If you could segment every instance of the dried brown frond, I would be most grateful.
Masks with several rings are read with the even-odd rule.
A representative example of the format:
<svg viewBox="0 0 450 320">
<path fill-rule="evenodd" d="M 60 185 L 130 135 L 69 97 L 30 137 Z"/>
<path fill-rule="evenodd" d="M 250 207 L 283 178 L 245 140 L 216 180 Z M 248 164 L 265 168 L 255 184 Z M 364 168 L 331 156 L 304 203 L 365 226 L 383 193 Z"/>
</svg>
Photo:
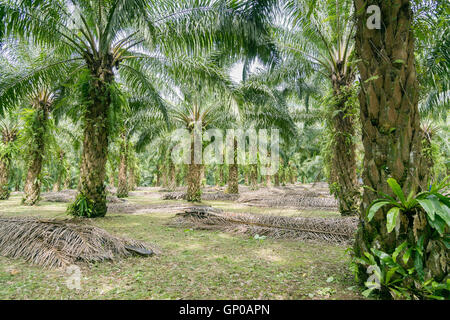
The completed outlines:
<svg viewBox="0 0 450 320">
<path fill-rule="evenodd" d="M 318 240 L 336 243 L 348 243 L 352 241 L 358 224 L 357 218 L 318 218 L 288 217 L 265 215 L 258 215 L 243 213 L 227 213 L 220 210 L 209 207 L 191 207 L 178 214 L 174 221 L 175 225 L 187 226 L 202 229 L 217 229 L 230 232 L 264 236 L 275 238 L 289 238 L 305 240 Z"/>
<path fill-rule="evenodd" d="M 66 220 L 46 219 L 40 219 L 32 217 L 0 217 L 0 255 L 12 258 L 22 258 L 31 263 L 51 268 L 58 267 L 63 267 L 79 261 L 84 262 L 92 262 L 110 260 L 135 254 L 153 255 L 161 252 L 155 246 L 142 242 L 111 235 L 104 230 L 89 224 L 88 222 L 75 219 Z"/>
</svg>

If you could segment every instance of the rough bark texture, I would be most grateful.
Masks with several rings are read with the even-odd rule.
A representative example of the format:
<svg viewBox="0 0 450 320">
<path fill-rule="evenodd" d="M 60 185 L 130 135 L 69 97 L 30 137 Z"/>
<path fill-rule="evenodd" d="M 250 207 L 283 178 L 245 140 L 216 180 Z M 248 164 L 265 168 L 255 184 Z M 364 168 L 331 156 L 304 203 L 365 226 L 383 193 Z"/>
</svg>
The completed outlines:
<svg viewBox="0 0 450 320">
<path fill-rule="evenodd" d="M 168 162 L 169 162 L 168 167 L 168 189 L 171 190 L 175 190 L 176 186 L 176 168 L 170 156 Z"/>
<path fill-rule="evenodd" d="M 224 170 L 222 165 L 219 165 L 219 184 L 220 186 L 224 186 L 225 185 Z"/>
<path fill-rule="evenodd" d="M 157 163 L 156 170 L 156 186 L 161 186 L 161 166 L 158 164 Z"/>
<path fill-rule="evenodd" d="M 4 157 L 0 159 L 0 200 L 4 200 L 8 199 L 10 195 L 9 186 L 9 182 L 10 162 L 10 158 L 8 157 Z"/>
<path fill-rule="evenodd" d="M 53 191 L 56 192 L 62 191 L 61 190 L 62 184 L 62 180 L 64 175 L 67 174 L 66 169 L 65 165 L 64 167 L 64 162 L 65 152 L 62 150 L 61 149 L 58 153 L 58 166 L 57 164 L 58 169 L 57 174 L 56 181 L 53 187 Z"/>
<path fill-rule="evenodd" d="M 135 171 L 134 166 L 130 166 L 129 168 L 128 175 L 128 190 L 131 191 L 135 190 L 136 186 L 136 182 Z"/>
<path fill-rule="evenodd" d="M 10 169 L 11 161 L 11 155 L 9 152 L 4 154 L 0 158 L 0 200 L 6 200 L 10 197 L 9 184 Z M 15 141 L 17 137 L 17 130 L 15 129 L 10 130 L 9 128 L 5 128 L 4 132 L 1 132 L 2 136 L 2 143 L 7 147 L 11 143 Z M 16 186 L 17 188 L 17 183 Z"/>
<path fill-rule="evenodd" d="M 194 143 L 191 143 L 191 162 L 188 166 L 187 181 L 187 196 L 186 200 L 192 202 L 201 202 L 201 176 L 202 164 L 194 164 Z"/>
<path fill-rule="evenodd" d="M 111 188 L 114 188 L 115 186 L 115 178 L 114 169 L 111 169 L 111 171 L 109 177 L 109 184 Z"/>
<path fill-rule="evenodd" d="M 238 182 L 239 176 L 237 160 L 237 141 L 238 140 L 234 139 L 233 152 L 233 164 L 229 164 L 229 169 L 228 184 L 227 193 L 232 194 L 237 194 L 239 193 L 239 189 Z"/>
<path fill-rule="evenodd" d="M 43 159 L 44 159 L 45 145 L 44 139 L 48 124 L 47 123 L 48 119 L 49 105 L 44 101 L 38 101 L 34 106 L 36 114 L 33 131 L 34 131 L 33 141 L 31 142 L 30 146 L 27 175 L 24 190 L 23 204 L 30 206 L 34 205 L 39 201 L 41 188 L 40 175 L 42 169 Z"/>
<path fill-rule="evenodd" d="M 107 116 L 109 107 L 111 103 L 111 98 L 109 90 L 109 85 L 113 80 L 113 73 L 108 61 L 91 66 L 91 70 L 93 77 L 91 81 L 89 94 L 90 102 L 86 107 L 85 118 L 85 122 L 81 170 L 80 169 L 81 181 L 79 191 L 79 195 L 85 198 L 91 205 L 91 217 L 101 217 L 105 215 L 107 211 L 106 200 L 105 180 L 106 172 L 105 167 L 107 159 L 108 141 L 108 123 Z"/>
<path fill-rule="evenodd" d="M 122 198 L 128 197 L 128 145 L 127 140 L 125 134 L 122 134 L 120 148 L 120 158 L 119 171 L 118 180 L 117 197 Z"/>
<path fill-rule="evenodd" d="M 258 188 L 258 168 L 257 164 L 251 164 L 250 167 L 250 189 L 253 190 L 257 190 Z"/>
<path fill-rule="evenodd" d="M 280 177 L 279 175 L 280 180 L 280 184 L 285 185 L 286 183 L 286 169 L 284 166 L 280 171 Z"/>
<path fill-rule="evenodd" d="M 354 139 L 355 131 L 355 115 L 351 105 L 347 105 L 350 93 L 346 92 L 351 82 L 353 77 L 349 77 L 342 74 L 338 74 L 333 76 L 333 88 L 335 100 L 335 104 L 332 110 L 333 139 L 332 146 L 333 152 L 331 156 L 330 183 L 331 190 L 338 200 L 340 213 L 344 216 L 352 215 L 356 215 L 358 210 L 360 195 L 357 181 L 355 145 Z"/>
<path fill-rule="evenodd" d="M 70 180 L 71 180 L 68 172 L 68 175 L 65 180 L 64 183 L 64 189 L 66 190 L 70 188 Z"/>
<path fill-rule="evenodd" d="M 422 153 L 422 133 L 420 128 L 418 106 L 418 88 L 415 68 L 413 35 L 411 31 L 412 14 L 410 0 L 379 1 L 369 3 L 378 5 L 381 10 L 381 29 L 370 30 L 366 26 L 368 15 L 366 11 L 366 1 L 354 0 L 357 17 L 356 49 L 360 60 L 358 64 L 362 86 L 359 98 L 361 110 L 362 137 L 365 153 L 363 179 L 364 184 L 374 189 L 389 194 L 393 194 L 385 181 L 390 177 L 395 178 L 402 187 L 405 194 L 409 194 L 410 190 L 418 191 L 423 187 L 428 168 L 424 168 Z M 409 215 L 401 214 L 399 232 L 386 233 L 386 210 L 379 210 L 369 224 L 366 217 L 367 208 L 379 195 L 365 188 L 361 206 L 361 223 L 357 233 L 354 249 L 356 255 L 361 256 L 371 248 L 374 247 L 390 253 L 407 238 L 410 243 L 417 237 L 413 234 L 421 214 Z M 426 238 L 424 246 L 426 250 L 425 257 L 427 274 L 440 281 L 448 271 L 449 252 L 441 245 Z M 421 219 L 424 224 L 421 229 L 427 230 L 426 219 Z"/>
<path fill-rule="evenodd" d="M 277 173 L 279 172 L 275 173 L 273 177 L 274 179 L 274 185 L 275 187 L 279 187 L 280 185 L 279 173 Z"/>
</svg>

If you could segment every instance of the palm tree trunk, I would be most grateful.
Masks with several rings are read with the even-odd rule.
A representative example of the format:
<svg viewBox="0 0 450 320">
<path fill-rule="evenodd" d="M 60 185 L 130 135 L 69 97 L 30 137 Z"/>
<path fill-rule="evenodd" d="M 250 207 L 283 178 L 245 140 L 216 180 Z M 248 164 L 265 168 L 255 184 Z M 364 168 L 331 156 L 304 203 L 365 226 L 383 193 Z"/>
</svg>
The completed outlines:
<svg viewBox="0 0 450 320">
<path fill-rule="evenodd" d="M 117 197 L 122 198 L 128 197 L 128 152 L 127 148 L 128 144 L 127 141 L 125 134 L 122 134 L 122 139 L 120 147 L 120 158 L 119 171 L 118 180 Z"/>
<path fill-rule="evenodd" d="M 253 190 L 257 190 L 258 188 L 258 168 L 257 164 L 251 164 L 250 167 L 250 189 Z"/>
<path fill-rule="evenodd" d="M 219 184 L 220 186 L 224 186 L 225 182 L 224 173 L 223 165 L 219 165 Z"/>
<path fill-rule="evenodd" d="M 29 163 L 27 174 L 24 190 L 24 195 L 23 204 L 30 206 L 35 205 L 39 201 L 40 193 L 40 183 L 39 178 L 42 167 L 42 163 L 43 159 L 42 155 L 38 150 L 31 155 L 30 165 Z"/>
<path fill-rule="evenodd" d="M 10 197 L 9 185 L 10 163 L 11 162 L 9 157 L 5 156 L 5 157 L 0 158 L 0 200 L 6 200 Z"/>
<path fill-rule="evenodd" d="M 67 172 L 67 175 L 64 182 L 64 189 L 66 190 L 70 188 L 70 172 Z"/>
<path fill-rule="evenodd" d="M 176 168 L 171 158 L 172 157 L 169 157 L 168 174 L 168 189 L 173 191 L 176 187 Z"/>
<path fill-rule="evenodd" d="M 128 191 L 132 191 L 135 190 L 136 186 L 136 182 L 135 171 L 134 166 L 130 166 L 129 168 L 128 175 Z"/>
<path fill-rule="evenodd" d="M 285 185 L 286 183 L 286 167 L 282 167 L 284 168 L 281 168 L 280 174 L 279 179 L 280 177 L 280 183 L 281 185 Z"/>
<path fill-rule="evenodd" d="M 192 141 L 191 146 L 191 162 L 188 166 L 187 183 L 187 201 L 192 202 L 201 202 L 201 176 L 202 164 L 194 164 L 194 144 Z"/>
<path fill-rule="evenodd" d="M 156 167 L 156 185 L 157 187 L 161 186 L 161 167 L 158 163 Z"/>
<path fill-rule="evenodd" d="M 115 186 L 115 176 L 114 171 L 112 168 L 110 173 L 109 180 L 109 184 L 111 188 L 114 188 Z"/>
<path fill-rule="evenodd" d="M 274 186 L 279 187 L 280 185 L 279 173 L 278 172 L 274 174 Z"/>
<path fill-rule="evenodd" d="M 347 104 L 351 94 L 347 92 L 349 83 L 351 83 L 351 79 L 344 79 L 342 84 L 334 82 L 334 96 L 336 100 L 336 104 L 334 109 L 332 109 L 333 114 L 332 119 L 333 131 L 334 131 L 332 144 L 333 148 L 333 153 L 331 157 L 331 169 L 330 176 L 332 191 L 338 200 L 339 206 L 339 210 L 342 216 L 356 215 L 358 211 L 359 201 L 360 195 L 357 181 L 355 145 L 354 139 L 355 131 L 355 116 L 351 106 Z"/>
<path fill-rule="evenodd" d="M 228 185 L 227 192 L 231 194 L 238 194 L 239 192 L 238 179 L 239 179 L 238 175 L 239 175 L 238 171 L 237 156 L 237 139 L 234 139 L 233 152 L 234 152 L 233 159 L 234 157 L 234 162 L 233 164 L 229 164 L 229 168 Z"/>
<path fill-rule="evenodd" d="M 24 190 L 24 197 L 22 201 L 24 205 L 33 206 L 39 201 L 41 188 L 40 175 L 42 169 L 43 159 L 45 148 L 44 136 L 47 129 L 48 112 L 47 108 L 44 104 L 40 103 L 35 106 L 37 114 L 35 120 L 39 130 L 36 130 L 31 145 L 30 155 L 26 180 Z"/>
<path fill-rule="evenodd" d="M 106 200 L 105 180 L 106 172 L 105 167 L 107 159 L 108 143 L 108 124 L 107 113 L 111 100 L 108 85 L 112 80 L 112 68 L 103 72 L 107 73 L 95 78 L 104 78 L 110 79 L 104 82 L 96 80 L 90 93 L 90 98 L 92 102 L 87 108 L 85 115 L 85 124 L 83 146 L 82 160 L 80 173 L 81 177 L 79 192 L 79 197 L 83 197 L 90 203 L 91 209 L 91 217 L 104 217 L 107 211 Z M 72 212 L 76 215 L 78 213 Z"/>
<path fill-rule="evenodd" d="M 425 178 L 429 168 L 425 167 L 422 154 L 422 141 L 423 137 L 420 125 L 418 106 L 418 83 L 416 77 L 413 34 L 410 27 L 413 19 L 410 0 L 386 1 L 382 0 L 372 1 L 372 4 L 378 5 L 381 10 L 381 29 L 370 30 L 366 26 L 367 17 L 365 0 L 354 0 L 357 18 L 356 50 L 360 59 L 358 65 L 361 76 L 362 87 L 359 97 L 361 112 L 362 136 L 365 153 L 363 179 L 364 184 L 377 191 L 392 194 L 386 182 L 389 177 L 395 178 L 402 188 L 405 194 L 409 194 L 410 190 L 417 191 L 425 188 Z M 401 214 L 399 232 L 388 233 L 386 227 L 386 210 L 379 210 L 369 224 L 366 217 L 367 208 L 379 195 L 365 188 L 361 206 L 361 222 L 356 238 L 354 249 L 356 256 L 362 256 L 373 247 L 390 253 L 405 240 L 415 239 L 414 230 L 425 235 L 424 249 L 425 272 L 438 280 L 442 279 L 448 271 L 448 255 L 444 246 L 436 241 L 430 240 L 426 234 L 429 230 L 425 219 L 423 228 L 416 230 L 416 216 Z"/>
</svg>

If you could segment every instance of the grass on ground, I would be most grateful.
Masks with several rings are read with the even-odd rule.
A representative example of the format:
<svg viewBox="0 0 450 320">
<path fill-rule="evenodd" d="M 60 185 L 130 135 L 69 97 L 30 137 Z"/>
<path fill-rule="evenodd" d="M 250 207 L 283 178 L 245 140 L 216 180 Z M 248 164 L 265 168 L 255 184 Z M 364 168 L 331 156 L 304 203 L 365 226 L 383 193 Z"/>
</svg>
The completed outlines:
<svg viewBox="0 0 450 320">
<path fill-rule="evenodd" d="M 64 270 L 48 270 L 38 266 L 33 266 L 22 260 L 0 257 L 0 299 L 363 299 L 349 269 L 349 262 L 346 247 L 321 243 L 308 243 L 290 240 L 255 239 L 247 236 L 237 236 L 215 231 L 201 231 L 168 227 L 167 224 L 174 215 L 161 209 L 156 213 L 135 215 L 110 213 L 104 218 L 94 220 L 95 225 L 115 234 L 155 243 L 164 251 L 162 255 L 148 258 L 132 257 L 120 261 L 81 265 L 81 290 L 69 289 L 67 285 L 70 275 Z M 35 216 L 64 218 L 67 204 L 46 202 L 31 208 L 20 205 L 20 196 L 15 195 L 9 200 L 0 202 L 0 214 L 11 216 Z M 294 215 L 300 213 L 276 208 L 251 208 L 245 212 Z M 207 203 L 227 210 L 246 211 L 239 207 L 233 208 L 233 202 L 208 201 Z M 157 201 L 146 201 L 145 196 L 134 196 L 129 199 L 130 203 L 149 204 Z M 333 216 L 337 213 L 309 211 L 303 214 L 309 216 Z"/>
</svg>

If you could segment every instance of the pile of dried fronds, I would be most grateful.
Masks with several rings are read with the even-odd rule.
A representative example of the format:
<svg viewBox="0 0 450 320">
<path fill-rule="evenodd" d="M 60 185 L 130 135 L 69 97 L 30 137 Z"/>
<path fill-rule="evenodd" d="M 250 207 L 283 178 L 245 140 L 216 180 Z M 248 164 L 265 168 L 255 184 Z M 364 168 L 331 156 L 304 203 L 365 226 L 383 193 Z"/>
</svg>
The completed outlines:
<svg viewBox="0 0 450 320">
<path fill-rule="evenodd" d="M 185 192 L 171 192 L 164 194 L 162 198 L 164 200 L 182 200 L 186 199 L 187 195 Z"/>
<path fill-rule="evenodd" d="M 231 194 L 220 191 L 218 192 L 208 192 L 202 193 L 201 198 L 203 200 L 211 201 L 212 200 L 220 201 L 223 200 L 229 201 L 233 201 L 237 200 L 240 196 L 239 194 Z"/>
<path fill-rule="evenodd" d="M 278 195 L 274 198 L 272 194 L 270 197 L 262 197 L 258 195 L 253 197 L 245 196 L 241 197 L 238 202 L 243 203 L 249 205 L 264 207 L 288 207 L 299 208 L 332 209 L 337 209 L 337 200 L 330 196 L 317 195 L 316 193 L 306 192 L 304 194 L 296 195 L 290 195 L 286 194 Z"/>
<path fill-rule="evenodd" d="M 159 254 L 159 249 L 151 245 L 138 241 L 112 236 L 102 229 L 74 219 L 68 220 L 48 220 L 29 217 L 0 217 L 0 255 L 12 258 L 23 258 L 29 262 L 51 268 L 67 266 L 79 261 L 84 262 L 90 262 L 110 260 L 134 254 L 145 255 Z"/>
<path fill-rule="evenodd" d="M 264 215 L 257 215 L 242 213 L 226 213 L 214 208 L 197 206 L 189 208 L 177 214 L 174 223 L 185 227 L 187 226 L 202 229 L 217 229 L 230 232 L 271 237 L 272 238 L 289 238 L 305 240 L 318 240 L 336 243 L 347 243 L 352 241 L 358 224 L 357 218 L 318 218 L 288 217 Z"/>
</svg>

